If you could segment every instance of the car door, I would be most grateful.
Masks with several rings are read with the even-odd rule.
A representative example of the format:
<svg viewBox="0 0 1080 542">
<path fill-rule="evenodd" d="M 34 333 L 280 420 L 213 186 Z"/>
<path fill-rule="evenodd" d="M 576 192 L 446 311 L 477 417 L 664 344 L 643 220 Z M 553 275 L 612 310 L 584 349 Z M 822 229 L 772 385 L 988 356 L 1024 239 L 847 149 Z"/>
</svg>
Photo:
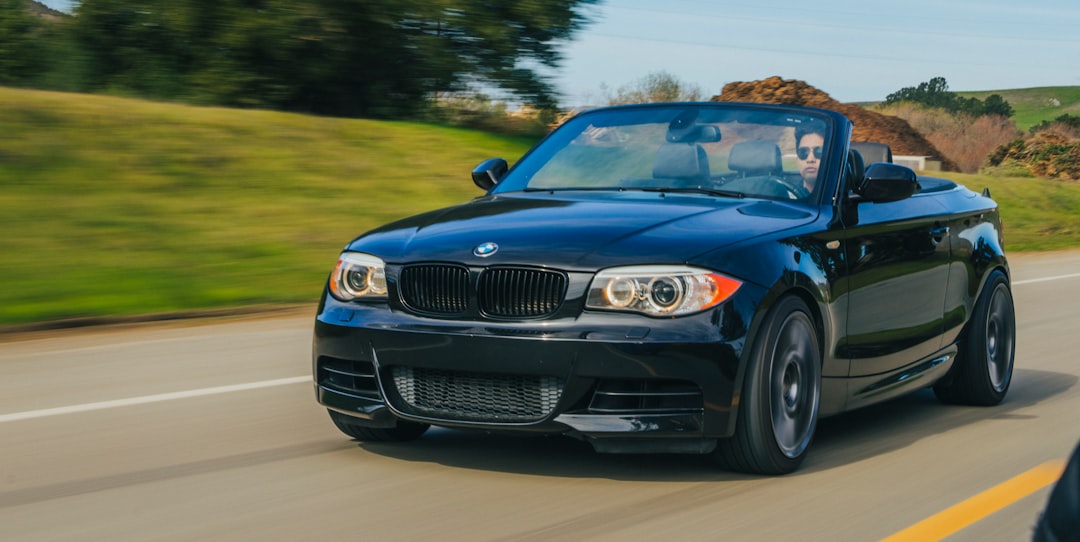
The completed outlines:
<svg viewBox="0 0 1080 542">
<path fill-rule="evenodd" d="M 943 208 L 931 195 L 916 195 L 899 201 L 886 203 L 860 202 L 845 227 L 842 245 L 848 272 L 848 312 L 846 336 L 840 343 L 839 354 L 850 359 L 850 377 L 867 376 L 889 372 L 934 354 L 942 345 L 944 302 L 949 276 L 949 238 L 947 224 L 942 221 Z"/>
</svg>

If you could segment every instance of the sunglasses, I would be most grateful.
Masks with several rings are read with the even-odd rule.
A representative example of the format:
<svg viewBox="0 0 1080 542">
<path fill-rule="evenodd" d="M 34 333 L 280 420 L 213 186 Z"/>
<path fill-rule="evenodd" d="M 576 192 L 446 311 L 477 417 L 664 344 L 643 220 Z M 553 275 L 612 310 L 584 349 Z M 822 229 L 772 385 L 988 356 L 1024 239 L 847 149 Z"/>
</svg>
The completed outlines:
<svg viewBox="0 0 1080 542">
<path fill-rule="evenodd" d="M 806 160 L 809 156 L 811 151 L 811 147 L 797 147 L 797 155 L 800 160 Z M 818 159 L 822 157 L 823 152 L 823 148 L 820 146 L 816 146 L 812 148 L 814 157 Z"/>
</svg>

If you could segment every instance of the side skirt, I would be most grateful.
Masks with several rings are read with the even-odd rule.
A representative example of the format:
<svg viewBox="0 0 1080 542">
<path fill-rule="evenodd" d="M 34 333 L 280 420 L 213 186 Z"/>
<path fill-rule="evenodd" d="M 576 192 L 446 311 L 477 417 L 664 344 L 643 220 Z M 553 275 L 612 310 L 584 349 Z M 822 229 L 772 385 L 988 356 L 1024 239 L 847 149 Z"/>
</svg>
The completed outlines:
<svg viewBox="0 0 1080 542">
<path fill-rule="evenodd" d="M 844 410 L 849 411 L 900 396 L 919 389 L 931 386 L 948 373 L 955 359 L 957 347 L 953 344 L 935 354 L 892 372 L 849 379 L 848 387 L 850 395 Z"/>
</svg>

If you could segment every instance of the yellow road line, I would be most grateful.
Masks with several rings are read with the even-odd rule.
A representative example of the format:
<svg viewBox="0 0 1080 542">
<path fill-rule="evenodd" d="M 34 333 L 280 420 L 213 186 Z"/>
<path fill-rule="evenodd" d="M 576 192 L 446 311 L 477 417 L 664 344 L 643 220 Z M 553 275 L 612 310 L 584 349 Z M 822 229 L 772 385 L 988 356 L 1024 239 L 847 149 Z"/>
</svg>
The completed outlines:
<svg viewBox="0 0 1080 542">
<path fill-rule="evenodd" d="M 883 540 L 883 542 L 934 541 L 943 539 L 1027 496 L 1055 482 L 1062 474 L 1066 463 L 1062 459 L 1042 464 L 936 514 Z"/>
</svg>

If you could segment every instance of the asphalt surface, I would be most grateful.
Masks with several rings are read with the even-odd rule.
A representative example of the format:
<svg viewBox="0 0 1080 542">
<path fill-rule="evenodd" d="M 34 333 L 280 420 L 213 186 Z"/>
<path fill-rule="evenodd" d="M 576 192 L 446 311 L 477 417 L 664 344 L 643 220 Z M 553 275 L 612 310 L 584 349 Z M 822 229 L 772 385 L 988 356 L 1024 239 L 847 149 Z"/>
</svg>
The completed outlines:
<svg viewBox="0 0 1080 542">
<path fill-rule="evenodd" d="M 0 336 L 0 540 L 438 540 L 881 540 L 1044 463 L 1064 460 L 1080 438 L 1080 360 L 1080 251 L 1012 256 L 1018 321 L 1017 368 L 1007 401 L 995 408 L 943 406 L 928 391 L 824 421 L 807 462 L 796 474 L 775 478 L 740 475 L 717 469 L 703 456 L 599 456 L 586 444 L 562 437 L 516 437 L 434 429 L 415 443 L 362 445 L 339 434 L 315 402 L 310 379 L 311 314 Z M 1025 540 L 1049 492 L 1046 486 L 957 531 L 948 540 Z"/>
</svg>

